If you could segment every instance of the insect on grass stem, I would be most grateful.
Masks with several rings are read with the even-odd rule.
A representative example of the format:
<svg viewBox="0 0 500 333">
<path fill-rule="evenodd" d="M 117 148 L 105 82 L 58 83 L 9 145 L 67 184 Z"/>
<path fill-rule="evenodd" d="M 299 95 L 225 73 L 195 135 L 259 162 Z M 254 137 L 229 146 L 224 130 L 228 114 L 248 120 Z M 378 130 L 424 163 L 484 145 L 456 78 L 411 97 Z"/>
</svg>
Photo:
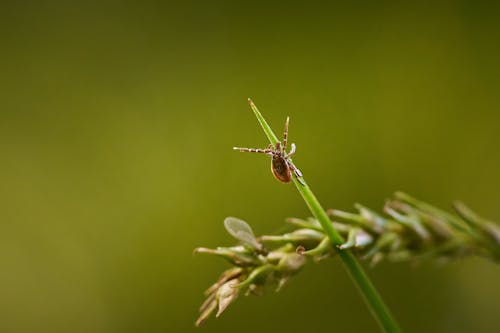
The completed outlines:
<svg viewBox="0 0 500 333">
<path fill-rule="evenodd" d="M 332 245 L 336 248 L 345 267 L 364 299 L 372 314 L 380 326 L 383 332 L 392 333 L 397 333 L 401 332 L 399 326 L 373 284 L 364 271 L 362 267 L 349 249 L 341 250 L 339 248 L 344 242 L 343 238 L 334 228 L 332 223 L 327 214 L 303 178 L 302 174 L 289 159 L 290 153 L 287 155 L 280 142 L 268 124 L 251 99 L 248 99 L 249 103 L 256 117 L 270 142 L 269 148 L 265 149 L 234 148 L 237 150 L 247 152 L 265 153 L 273 157 L 272 164 L 272 171 L 276 178 L 283 182 L 288 182 L 293 181 L 302 197 L 315 218 L 319 221 L 323 229 L 328 236 Z M 287 118 L 284 135 L 283 146 L 286 145 L 288 134 L 288 118 Z M 291 177 L 290 171 L 293 171 L 296 177 Z M 292 147 L 293 153 L 296 150 Z M 274 160 L 277 159 L 276 165 Z"/>
</svg>

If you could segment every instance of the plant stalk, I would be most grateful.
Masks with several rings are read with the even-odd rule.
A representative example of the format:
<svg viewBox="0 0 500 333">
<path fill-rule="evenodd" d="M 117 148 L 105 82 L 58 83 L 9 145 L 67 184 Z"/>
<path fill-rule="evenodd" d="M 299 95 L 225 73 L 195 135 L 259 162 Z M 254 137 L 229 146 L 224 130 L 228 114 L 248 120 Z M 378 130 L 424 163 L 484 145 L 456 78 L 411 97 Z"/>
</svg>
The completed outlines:
<svg viewBox="0 0 500 333">
<path fill-rule="evenodd" d="M 338 247 L 344 243 L 343 238 L 334 228 L 329 217 L 303 178 L 299 181 L 296 177 L 292 177 L 294 183 L 305 202 L 314 216 L 320 223 L 335 249 L 337 249 L 339 255 L 351 278 L 354 280 L 355 284 L 362 295 L 372 314 L 384 332 L 391 333 L 397 333 L 401 332 L 400 328 L 390 312 L 389 308 L 386 306 L 381 297 L 357 260 L 349 249 L 341 250 Z M 270 142 L 275 146 L 279 141 L 270 127 L 253 102 L 249 99 L 250 105 L 261 126 Z"/>
</svg>

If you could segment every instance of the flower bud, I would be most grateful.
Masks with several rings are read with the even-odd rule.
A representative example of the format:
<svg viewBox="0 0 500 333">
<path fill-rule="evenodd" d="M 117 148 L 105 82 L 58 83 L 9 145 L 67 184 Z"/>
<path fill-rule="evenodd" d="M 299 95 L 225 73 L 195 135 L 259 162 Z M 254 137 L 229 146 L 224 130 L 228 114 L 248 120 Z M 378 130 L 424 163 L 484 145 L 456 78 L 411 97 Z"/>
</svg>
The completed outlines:
<svg viewBox="0 0 500 333">
<path fill-rule="evenodd" d="M 286 255 L 280 260 L 280 261 L 278 265 L 278 270 L 282 272 L 283 273 L 294 273 L 300 269 L 305 263 L 306 261 L 306 257 L 300 254 L 294 253 L 290 253 Z"/>
<path fill-rule="evenodd" d="M 219 247 L 215 249 L 206 248 L 200 247 L 195 249 L 193 253 L 202 253 L 213 254 L 224 258 L 229 261 L 235 265 L 240 266 L 256 266 L 261 264 L 261 262 L 255 254 L 248 250 L 243 246 L 236 246 L 234 247 Z"/>
<path fill-rule="evenodd" d="M 239 282 L 238 279 L 232 279 L 222 285 L 217 292 L 216 298 L 218 305 L 218 310 L 215 317 L 219 317 L 222 312 L 228 307 L 230 303 L 234 301 L 238 295 L 239 291 L 237 286 Z"/>
</svg>

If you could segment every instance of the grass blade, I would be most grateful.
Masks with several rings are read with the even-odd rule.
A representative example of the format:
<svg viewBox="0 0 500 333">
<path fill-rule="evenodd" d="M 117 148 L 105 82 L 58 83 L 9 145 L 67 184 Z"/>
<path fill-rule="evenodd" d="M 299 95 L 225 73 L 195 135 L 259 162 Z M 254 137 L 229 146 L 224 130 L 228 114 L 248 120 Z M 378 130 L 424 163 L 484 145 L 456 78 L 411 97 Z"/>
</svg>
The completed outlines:
<svg viewBox="0 0 500 333">
<path fill-rule="evenodd" d="M 384 332 L 391 333 L 397 333 L 401 331 L 397 323 L 390 312 L 389 308 L 385 304 L 373 284 L 364 271 L 362 267 L 349 249 L 343 250 L 338 249 L 344 242 L 343 238 L 334 228 L 327 214 L 303 178 L 299 181 L 296 177 L 293 177 L 293 182 L 312 213 L 321 224 L 323 229 L 329 238 L 334 247 L 338 250 L 339 255 L 350 276 L 359 290 L 373 315 Z M 277 137 L 260 112 L 253 102 L 249 98 L 249 104 L 258 120 L 269 141 L 274 145 L 279 141 Z"/>
</svg>

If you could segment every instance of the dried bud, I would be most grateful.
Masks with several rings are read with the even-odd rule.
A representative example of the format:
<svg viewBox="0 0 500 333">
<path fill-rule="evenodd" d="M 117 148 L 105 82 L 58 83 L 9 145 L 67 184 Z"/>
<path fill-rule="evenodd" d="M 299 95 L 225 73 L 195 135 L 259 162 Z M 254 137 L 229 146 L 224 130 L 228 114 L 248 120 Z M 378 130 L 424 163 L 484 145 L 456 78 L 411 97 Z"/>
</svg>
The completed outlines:
<svg viewBox="0 0 500 333">
<path fill-rule="evenodd" d="M 219 278 L 219 280 L 211 286 L 205 291 L 205 295 L 208 296 L 215 293 L 223 284 L 230 280 L 237 278 L 243 273 L 243 269 L 240 267 L 234 267 L 223 272 Z"/>
<path fill-rule="evenodd" d="M 200 315 L 195 324 L 195 325 L 199 327 L 200 326 L 204 323 L 215 310 L 217 307 L 217 302 L 215 299 L 205 304 L 204 302 L 205 307 L 204 305 L 201 310 L 202 310 Z"/>
<path fill-rule="evenodd" d="M 278 270 L 279 270 L 283 273 L 294 273 L 300 269 L 305 263 L 306 259 L 303 255 L 295 253 L 290 253 L 286 255 L 280 260 L 280 261 L 278 265 Z"/>
<path fill-rule="evenodd" d="M 218 305 L 218 310 L 215 317 L 219 317 L 222 312 L 228 307 L 230 303 L 234 301 L 238 295 L 239 291 L 237 286 L 239 282 L 238 279 L 234 279 L 227 282 L 221 286 L 217 292 L 216 298 Z"/>
<path fill-rule="evenodd" d="M 363 230 L 358 228 L 352 228 L 349 233 L 348 236 L 347 242 L 346 242 L 338 247 L 341 249 L 347 249 L 353 247 L 363 247 L 373 242 L 373 237 L 369 234 Z"/>
</svg>

